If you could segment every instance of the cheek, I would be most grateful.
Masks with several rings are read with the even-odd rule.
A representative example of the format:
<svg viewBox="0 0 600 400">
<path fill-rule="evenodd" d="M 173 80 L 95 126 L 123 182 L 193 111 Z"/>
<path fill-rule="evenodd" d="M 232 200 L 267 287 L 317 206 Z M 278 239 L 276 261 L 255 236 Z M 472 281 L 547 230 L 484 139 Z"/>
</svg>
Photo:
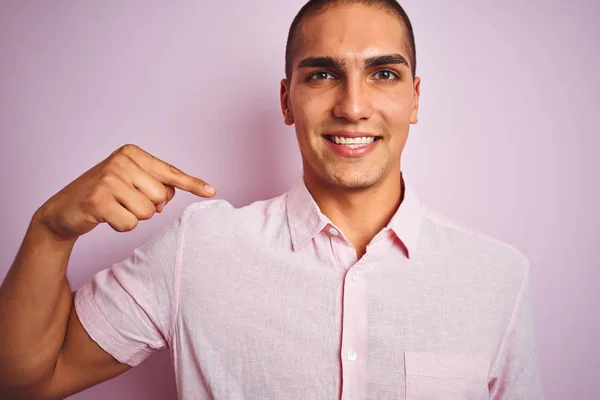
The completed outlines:
<svg viewBox="0 0 600 400">
<path fill-rule="evenodd" d="M 412 101 L 405 96 L 399 95 L 384 97 L 382 96 L 379 100 L 379 108 L 386 119 L 390 120 L 390 122 L 394 121 L 401 122 L 408 121 L 410 116 Z"/>
<path fill-rule="evenodd" d="M 309 95 L 298 91 L 293 102 L 294 114 L 297 120 L 297 125 L 304 127 L 308 129 L 313 129 L 324 121 L 330 113 L 331 105 L 327 95 L 316 95 L 312 93 Z"/>
</svg>

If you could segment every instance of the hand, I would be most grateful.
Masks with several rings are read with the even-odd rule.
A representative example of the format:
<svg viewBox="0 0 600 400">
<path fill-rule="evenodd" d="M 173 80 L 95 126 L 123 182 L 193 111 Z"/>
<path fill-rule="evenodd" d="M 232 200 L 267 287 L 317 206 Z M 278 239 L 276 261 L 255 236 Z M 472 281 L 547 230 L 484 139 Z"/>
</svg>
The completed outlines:
<svg viewBox="0 0 600 400">
<path fill-rule="evenodd" d="M 163 208 L 175 196 L 175 187 L 203 197 L 213 197 L 216 190 L 201 180 L 186 174 L 173 166 L 162 161 L 134 145 L 128 144 L 115 151 L 106 159 L 72 182 L 46 202 L 38 211 L 41 221 L 59 240 L 72 241 L 95 228 L 98 224 L 106 222 L 115 230 L 120 232 L 131 231 L 137 226 L 140 220 L 147 220 L 153 217 L 156 212 L 162 212 Z"/>
</svg>

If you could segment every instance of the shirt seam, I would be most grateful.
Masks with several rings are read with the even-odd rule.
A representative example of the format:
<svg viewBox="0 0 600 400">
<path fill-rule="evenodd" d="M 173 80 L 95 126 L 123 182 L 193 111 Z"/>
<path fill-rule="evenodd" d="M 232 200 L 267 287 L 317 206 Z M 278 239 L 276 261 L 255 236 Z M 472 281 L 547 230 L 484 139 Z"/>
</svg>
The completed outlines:
<svg viewBox="0 0 600 400">
<path fill-rule="evenodd" d="M 435 378 L 440 379 L 438 378 L 447 379 L 468 380 L 486 381 L 486 377 L 461 376 L 444 375 L 438 374 L 425 374 L 407 373 L 406 376 L 416 377 Z"/>
<path fill-rule="evenodd" d="M 523 278 L 520 288 L 511 317 L 510 322 L 503 337 L 499 350 L 492 366 L 490 372 L 495 377 L 495 372 L 500 361 L 503 358 L 505 350 L 508 344 L 508 338 L 510 334 L 514 329 L 516 325 L 517 316 L 518 312 L 521 307 L 526 286 L 527 282 L 529 278 L 529 261 L 527 258 L 524 271 Z"/>
<path fill-rule="evenodd" d="M 180 286 L 181 270 L 183 255 L 183 245 L 185 237 L 185 230 L 189 216 L 193 212 L 201 208 L 201 206 L 195 207 L 189 212 L 184 214 L 181 219 L 181 224 L 176 245 L 176 251 L 174 259 L 173 276 L 173 284 L 172 288 L 173 292 L 173 303 L 171 307 L 171 316 L 169 324 L 169 339 L 171 347 L 173 347 L 175 332 L 176 321 L 178 316 L 180 295 Z"/>
</svg>

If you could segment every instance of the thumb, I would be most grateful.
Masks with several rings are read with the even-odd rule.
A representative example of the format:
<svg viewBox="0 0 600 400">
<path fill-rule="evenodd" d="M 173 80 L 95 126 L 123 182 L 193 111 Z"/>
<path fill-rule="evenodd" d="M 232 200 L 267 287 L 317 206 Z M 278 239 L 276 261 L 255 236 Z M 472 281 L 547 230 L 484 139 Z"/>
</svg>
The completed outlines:
<svg viewBox="0 0 600 400">
<path fill-rule="evenodd" d="M 165 204 L 168 204 L 172 199 L 175 195 L 176 192 L 175 187 L 174 187 L 170 185 L 165 185 L 165 186 L 167 190 L 167 198 L 165 202 Z"/>
<path fill-rule="evenodd" d="M 156 210 L 159 214 L 163 211 L 165 206 L 172 200 L 175 195 L 175 189 L 173 186 L 169 185 L 165 185 L 165 186 L 167 190 L 167 196 L 166 200 L 160 203 L 156 204 L 155 203 Z"/>
</svg>

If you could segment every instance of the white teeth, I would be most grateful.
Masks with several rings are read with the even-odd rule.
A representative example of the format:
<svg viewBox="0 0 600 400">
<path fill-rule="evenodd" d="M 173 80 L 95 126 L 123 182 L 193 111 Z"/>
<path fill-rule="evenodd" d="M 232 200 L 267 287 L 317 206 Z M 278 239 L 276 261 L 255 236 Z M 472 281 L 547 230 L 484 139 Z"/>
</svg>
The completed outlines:
<svg viewBox="0 0 600 400">
<path fill-rule="evenodd" d="M 338 137 L 334 136 L 332 138 L 335 143 L 345 145 L 350 148 L 355 148 L 370 144 L 375 141 L 375 137 L 362 137 L 352 138 Z"/>
</svg>

